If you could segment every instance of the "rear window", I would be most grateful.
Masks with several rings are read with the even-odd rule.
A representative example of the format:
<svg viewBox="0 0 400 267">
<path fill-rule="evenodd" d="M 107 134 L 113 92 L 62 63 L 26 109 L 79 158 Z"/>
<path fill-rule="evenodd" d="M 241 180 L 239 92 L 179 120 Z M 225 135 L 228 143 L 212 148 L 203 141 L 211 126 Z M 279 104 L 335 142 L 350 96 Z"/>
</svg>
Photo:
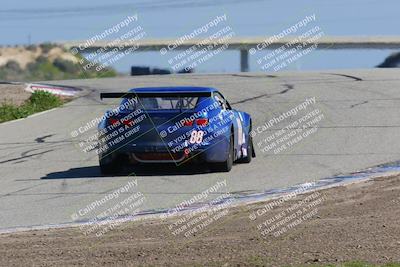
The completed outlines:
<svg viewBox="0 0 400 267">
<path fill-rule="evenodd" d="M 141 109 L 148 110 L 182 110 L 193 109 L 196 107 L 199 97 L 140 97 L 137 104 L 133 103 L 127 107 L 131 110 Z M 127 101 L 125 98 L 122 102 L 122 104 L 126 103 Z"/>
</svg>

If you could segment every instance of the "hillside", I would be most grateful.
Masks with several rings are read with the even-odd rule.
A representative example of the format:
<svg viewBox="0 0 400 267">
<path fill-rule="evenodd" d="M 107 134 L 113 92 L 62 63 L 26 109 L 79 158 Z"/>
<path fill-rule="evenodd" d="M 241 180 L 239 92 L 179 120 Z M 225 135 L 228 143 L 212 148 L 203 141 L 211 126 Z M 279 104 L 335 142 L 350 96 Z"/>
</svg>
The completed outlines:
<svg viewBox="0 0 400 267">
<path fill-rule="evenodd" d="M 96 71 L 94 67 L 90 70 L 84 70 L 80 62 L 79 62 L 82 58 L 86 64 L 87 60 L 80 55 L 74 56 L 67 50 L 62 47 L 52 44 L 43 44 L 39 45 L 22 46 L 10 47 L 4 47 L 0 48 L 0 80 L 7 81 L 32 81 L 55 80 L 68 79 L 85 78 L 116 77 L 116 71 L 110 68 L 107 68 L 101 71 Z"/>
</svg>

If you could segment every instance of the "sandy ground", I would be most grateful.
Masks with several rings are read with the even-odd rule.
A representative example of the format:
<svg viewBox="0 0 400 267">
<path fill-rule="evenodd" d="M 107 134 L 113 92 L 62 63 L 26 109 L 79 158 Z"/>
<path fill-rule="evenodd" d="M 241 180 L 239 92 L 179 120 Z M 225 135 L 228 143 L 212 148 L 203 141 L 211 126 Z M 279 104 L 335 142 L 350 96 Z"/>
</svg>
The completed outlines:
<svg viewBox="0 0 400 267">
<path fill-rule="evenodd" d="M 0 266 L 7 266 L 62 266 L 66 265 L 127 266 L 149 265 L 166 266 L 279 266 L 315 264 L 322 265 L 329 263 L 334 264 L 356 260 L 377 264 L 392 262 L 400 262 L 400 176 L 392 176 L 359 183 L 286 198 L 279 202 L 260 203 L 216 211 L 224 214 L 194 234 L 190 234 L 185 237 L 185 232 L 178 234 L 171 231 L 186 216 L 166 218 L 162 221 L 140 221 L 123 224 L 99 237 L 92 233 L 85 236 L 82 229 L 77 228 L 45 230 L 0 235 Z"/>
<path fill-rule="evenodd" d="M 4 84 L 0 84 L 0 104 L 5 102 L 7 103 L 11 103 L 16 105 L 20 105 L 21 104 L 30 97 L 31 93 L 28 92 L 23 89 L 27 86 L 23 85 Z"/>
</svg>

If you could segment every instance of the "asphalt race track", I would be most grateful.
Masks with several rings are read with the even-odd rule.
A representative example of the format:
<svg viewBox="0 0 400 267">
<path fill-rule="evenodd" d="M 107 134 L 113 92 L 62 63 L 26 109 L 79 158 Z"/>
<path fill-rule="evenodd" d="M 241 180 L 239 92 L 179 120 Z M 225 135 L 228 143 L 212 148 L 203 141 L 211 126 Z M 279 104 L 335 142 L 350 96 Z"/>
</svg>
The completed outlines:
<svg viewBox="0 0 400 267">
<path fill-rule="evenodd" d="M 247 73 L 215 75 L 182 75 L 150 76 L 51 82 L 55 84 L 74 86 L 88 90 L 88 94 L 69 103 L 61 108 L 18 121 L 0 124 L 0 229 L 38 225 L 59 224 L 72 222 L 71 215 L 107 194 L 135 179 L 138 184 L 135 190 L 142 192 L 146 198 L 140 210 L 154 210 L 171 207 L 226 179 L 227 186 L 213 196 L 227 192 L 234 195 L 249 194 L 273 188 L 278 188 L 363 169 L 379 164 L 400 160 L 400 71 L 393 69 L 389 70 L 375 69 L 373 70 L 347 71 L 260 73 Z M 169 85 L 187 85 L 210 86 L 219 88 L 235 108 L 251 113 L 253 120 L 253 129 L 286 112 L 308 99 L 315 97 L 316 103 L 308 107 L 304 114 L 318 107 L 324 117 L 317 125 L 317 130 L 294 145 L 276 154 L 271 150 L 263 153 L 257 144 L 264 139 L 297 119 L 289 118 L 254 137 L 257 156 L 250 164 L 236 164 L 230 173 L 211 173 L 205 168 L 196 166 L 180 170 L 160 167 L 130 175 L 122 174 L 112 177 L 105 177 L 100 174 L 97 157 L 94 152 L 84 153 L 78 144 L 81 136 L 73 138 L 70 133 L 97 117 L 101 116 L 106 109 L 112 106 L 111 100 L 100 101 L 99 92 L 125 91 L 130 88 L 144 86 L 164 86 Z"/>
</svg>

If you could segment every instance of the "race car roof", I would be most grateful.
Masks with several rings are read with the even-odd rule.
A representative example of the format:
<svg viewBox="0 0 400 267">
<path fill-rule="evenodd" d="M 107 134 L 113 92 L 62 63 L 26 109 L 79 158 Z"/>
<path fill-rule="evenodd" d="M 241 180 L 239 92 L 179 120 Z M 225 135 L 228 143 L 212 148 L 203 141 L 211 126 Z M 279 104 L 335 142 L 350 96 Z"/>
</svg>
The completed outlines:
<svg viewBox="0 0 400 267">
<path fill-rule="evenodd" d="M 213 92 L 218 91 L 217 89 L 209 87 L 196 87 L 192 86 L 188 87 L 181 86 L 177 86 L 175 87 L 150 87 L 134 88 L 129 90 L 129 92 L 138 93 L 197 93 L 204 92 L 209 93 Z"/>
<path fill-rule="evenodd" d="M 211 97 L 212 93 L 218 91 L 214 88 L 206 87 L 144 87 L 142 88 L 135 88 L 131 89 L 127 92 L 119 92 L 101 93 L 100 96 L 101 99 L 108 98 L 124 98 L 147 97 L 205 97 Z"/>
</svg>

